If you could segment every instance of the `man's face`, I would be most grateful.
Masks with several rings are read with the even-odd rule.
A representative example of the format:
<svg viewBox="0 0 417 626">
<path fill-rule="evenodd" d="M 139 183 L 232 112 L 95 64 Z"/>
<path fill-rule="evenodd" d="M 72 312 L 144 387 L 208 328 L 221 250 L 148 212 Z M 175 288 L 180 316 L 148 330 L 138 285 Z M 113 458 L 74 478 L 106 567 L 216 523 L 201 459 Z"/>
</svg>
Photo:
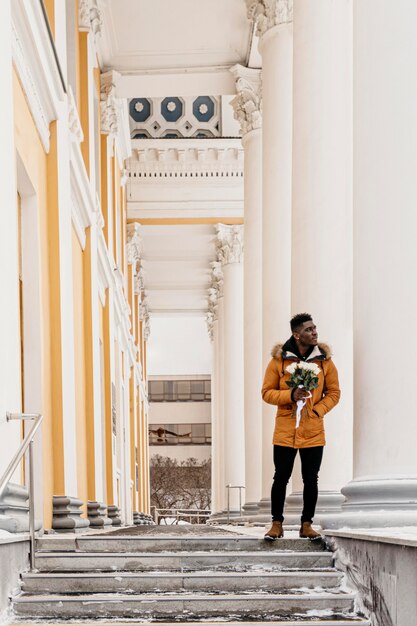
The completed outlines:
<svg viewBox="0 0 417 626">
<path fill-rule="evenodd" d="M 295 338 L 301 345 L 308 346 L 313 346 L 317 345 L 318 341 L 318 335 L 317 328 L 313 321 L 304 322 L 293 334 Z"/>
</svg>

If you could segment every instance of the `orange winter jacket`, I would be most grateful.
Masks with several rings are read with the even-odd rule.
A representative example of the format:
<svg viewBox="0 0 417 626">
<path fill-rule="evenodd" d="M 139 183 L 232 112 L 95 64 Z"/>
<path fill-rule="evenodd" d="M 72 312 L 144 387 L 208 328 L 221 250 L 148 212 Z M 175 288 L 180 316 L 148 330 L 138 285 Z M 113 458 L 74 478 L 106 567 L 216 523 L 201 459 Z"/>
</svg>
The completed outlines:
<svg viewBox="0 0 417 626">
<path fill-rule="evenodd" d="M 331 358 L 331 349 L 325 344 L 319 343 L 308 358 L 307 362 L 313 362 L 319 366 L 321 371 L 318 377 L 318 387 L 311 391 L 313 397 L 308 399 L 302 411 L 300 425 L 296 430 L 296 419 L 295 415 L 296 403 L 292 401 L 291 396 L 292 389 L 287 386 L 286 381 L 290 379 L 290 374 L 286 371 L 286 367 L 295 361 L 299 362 L 300 358 L 292 352 L 284 349 L 289 345 L 277 344 L 271 352 L 273 358 L 268 365 L 265 374 L 262 390 L 262 399 L 269 404 L 277 405 L 277 410 L 272 444 L 295 448 L 305 448 L 325 445 L 324 417 L 340 400 L 340 391 L 337 370 Z"/>
</svg>

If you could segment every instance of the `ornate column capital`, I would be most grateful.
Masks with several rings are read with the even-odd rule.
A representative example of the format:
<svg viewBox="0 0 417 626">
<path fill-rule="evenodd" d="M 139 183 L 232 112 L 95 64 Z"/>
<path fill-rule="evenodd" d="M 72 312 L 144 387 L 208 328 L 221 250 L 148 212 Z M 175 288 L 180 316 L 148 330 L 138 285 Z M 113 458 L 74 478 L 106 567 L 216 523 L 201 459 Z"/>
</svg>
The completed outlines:
<svg viewBox="0 0 417 626">
<path fill-rule="evenodd" d="M 140 261 L 142 250 L 142 239 L 140 235 L 140 225 L 136 222 L 127 225 L 127 260 L 128 264 L 133 264 L 137 265 L 138 261 Z"/>
<path fill-rule="evenodd" d="M 78 22 L 80 31 L 87 32 L 92 32 L 95 37 L 101 35 L 101 31 L 103 26 L 103 19 L 101 11 L 96 0 L 80 0 L 79 3 Z"/>
<path fill-rule="evenodd" d="M 100 75 L 100 99 L 101 121 L 101 132 L 106 134 L 117 135 L 119 128 L 119 104 L 116 95 L 116 87 L 115 83 L 116 73 L 112 70 L 111 70 Z"/>
<path fill-rule="evenodd" d="M 277 25 L 293 21 L 293 0 L 246 0 L 247 12 L 248 18 L 254 21 L 256 28 L 256 33 L 260 38 L 270 29 Z"/>
<path fill-rule="evenodd" d="M 240 128 L 242 137 L 251 131 L 262 127 L 262 113 L 261 115 L 262 99 L 261 70 L 248 68 L 240 65 L 235 65 L 230 70 L 234 77 L 235 81 L 237 94 L 231 102 L 234 112 L 234 117 L 240 124 Z"/>
<path fill-rule="evenodd" d="M 243 225 L 235 225 L 231 226 L 222 224 L 217 224 L 216 227 L 217 236 L 216 241 L 216 246 L 217 256 L 222 265 L 226 265 L 234 263 L 240 263 L 243 259 Z"/>
</svg>

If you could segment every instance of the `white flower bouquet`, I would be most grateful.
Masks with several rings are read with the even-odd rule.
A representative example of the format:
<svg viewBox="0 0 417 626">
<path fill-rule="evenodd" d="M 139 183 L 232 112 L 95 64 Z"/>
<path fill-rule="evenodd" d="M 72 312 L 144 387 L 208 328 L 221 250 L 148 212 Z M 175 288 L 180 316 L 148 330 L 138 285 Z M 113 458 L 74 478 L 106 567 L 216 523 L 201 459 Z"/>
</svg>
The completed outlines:
<svg viewBox="0 0 417 626">
<path fill-rule="evenodd" d="M 286 367 L 286 371 L 291 375 L 290 379 L 286 383 L 291 389 L 304 388 L 309 394 L 302 400 L 297 400 L 296 421 L 296 428 L 298 428 L 301 418 L 301 412 L 306 403 L 306 399 L 312 397 L 311 390 L 312 390 L 318 387 L 318 376 L 320 372 L 320 368 L 314 363 L 299 362 L 295 362 Z"/>
</svg>

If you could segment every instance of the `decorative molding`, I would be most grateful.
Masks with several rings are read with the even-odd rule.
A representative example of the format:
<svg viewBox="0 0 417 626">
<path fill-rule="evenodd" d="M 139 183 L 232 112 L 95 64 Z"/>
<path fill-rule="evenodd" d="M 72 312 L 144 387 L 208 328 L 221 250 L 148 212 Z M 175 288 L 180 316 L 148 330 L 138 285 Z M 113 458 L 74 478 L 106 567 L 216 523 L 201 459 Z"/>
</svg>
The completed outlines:
<svg viewBox="0 0 417 626">
<path fill-rule="evenodd" d="M 203 146 L 201 140 L 182 140 L 180 145 L 173 146 L 171 140 L 133 140 L 133 156 L 127 161 L 127 174 L 130 183 L 142 183 L 148 180 L 155 182 L 155 178 L 162 179 L 171 185 L 176 179 L 179 184 L 183 184 L 183 179 L 206 179 L 215 180 L 221 178 L 226 182 L 228 178 L 234 184 L 238 180 L 240 185 L 243 175 L 243 169 L 244 153 L 240 139 L 226 140 L 205 140 Z M 158 179 L 158 186 L 162 181 Z"/>
<path fill-rule="evenodd" d="M 240 263 L 243 259 L 243 225 L 236 225 L 230 226 L 222 224 L 216 224 L 216 231 L 217 235 L 215 244 L 216 246 L 217 256 L 222 265 L 226 265 L 234 263 Z"/>
<path fill-rule="evenodd" d="M 248 19 L 252 19 L 256 26 L 256 35 L 261 37 L 269 30 L 275 26 L 293 21 L 293 0 L 246 0 L 247 12 Z"/>
<path fill-rule="evenodd" d="M 240 65 L 235 65 L 230 69 L 235 79 L 237 94 L 230 103 L 233 107 L 235 119 L 240 123 L 240 130 L 243 137 L 251 131 L 262 127 L 262 97 L 261 70 L 247 68 Z"/>
<path fill-rule="evenodd" d="M 130 99 L 128 103 L 129 115 L 130 137 L 134 139 L 165 138 L 216 138 L 221 136 L 220 122 L 221 118 L 221 97 L 205 96 L 190 96 L 186 97 L 182 95 L 170 97 L 138 97 Z"/>
<path fill-rule="evenodd" d="M 84 139 L 84 137 L 77 107 L 71 86 L 68 86 L 68 123 L 70 136 L 71 140 L 77 143 L 81 143 Z"/>
<path fill-rule="evenodd" d="M 18 75 L 43 146 L 46 152 L 49 152 L 50 144 L 49 124 L 58 117 L 60 112 L 60 104 L 64 101 L 65 95 L 58 67 L 41 7 L 40 2 L 28 2 L 24 0 L 15 0 L 11 3 L 12 13 L 12 52 L 13 62 Z"/>
</svg>

